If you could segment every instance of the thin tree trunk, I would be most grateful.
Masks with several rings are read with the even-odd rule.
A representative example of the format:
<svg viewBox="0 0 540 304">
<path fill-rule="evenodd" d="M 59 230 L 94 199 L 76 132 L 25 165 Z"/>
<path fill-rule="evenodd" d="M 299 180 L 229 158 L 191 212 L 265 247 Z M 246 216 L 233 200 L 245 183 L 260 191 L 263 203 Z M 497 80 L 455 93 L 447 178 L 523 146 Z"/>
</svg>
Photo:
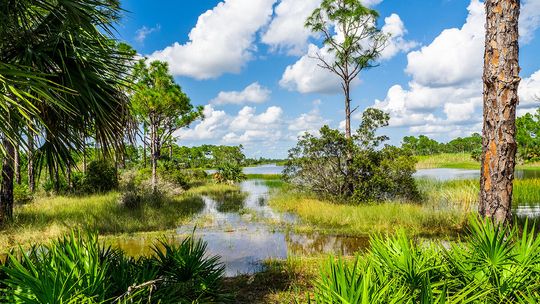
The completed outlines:
<svg viewBox="0 0 540 304">
<path fill-rule="evenodd" d="M 172 160 L 173 156 L 173 147 L 172 142 L 169 146 L 169 159 Z"/>
<path fill-rule="evenodd" d="M 348 84 L 345 84 L 344 88 L 345 102 L 345 117 L 346 115 L 345 122 L 345 132 L 346 138 L 350 139 L 351 137 L 351 121 L 350 94 L 350 88 Z"/>
<path fill-rule="evenodd" d="M 72 173 L 71 164 L 68 163 L 66 167 L 66 173 L 67 183 L 69 191 L 70 192 L 72 192 L 73 188 L 72 177 Z"/>
<path fill-rule="evenodd" d="M 60 180 L 59 169 L 59 165 L 56 163 L 54 166 L 54 189 L 57 194 L 60 192 Z"/>
<path fill-rule="evenodd" d="M 14 159 L 15 178 L 15 182 L 20 185 L 21 183 L 21 179 L 20 160 L 20 151 L 18 143 L 16 146 L 15 144 Z"/>
<path fill-rule="evenodd" d="M 5 151 L 5 155 L 3 159 L 2 168 L 2 181 L 0 187 L 0 225 L 4 225 L 12 219 L 13 215 L 13 205 L 14 199 L 13 195 L 14 179 L 14 164 L 15 148 L 12 142 L 4 137 L 2 141 L 3 146 Z"/>
<path fill-rule="evenodd" d="M 483 146 L 479 211 L 481 216 L 491 218 L 496 222 L 501 224 L 510 223 L 512 218 L 511 213 L 515 160 L 517 146 L 515 138 L 516 129 L 515 125 L 516 107 L 519 101 L 517 92 L 520 80 L 519 75 L 519 62 L 518 25 L 520 6 L 520 0 L 485 0 L 487 15 L 484 66 L 484 109 Z"/>
<path fill-rule="evenodd" d="M 144 168 L 148 167 L 147 166 L 147 153 L 146 155 L 147 146 L 146 139 L 147 141 L 146 126 L 147 125 L 143 125 L 143 158 Z"/>
<path fill-rule="evenodd" d="M 151 154 L 152 176 L 152 182 L 151 180 L 152 187 L 152 191 L 154 194 L 157 190 L 157 170 L 158 148 L 157 129 L 156 131 L 157 127 L 153 124 L 152 123 L 151 132 Z"/>
<path fill-rule="evenodd" d="M 29 126 L 28 131 L 28 143 L 27 162 L 28 184 L 30 192 L 34 192 L 35 190 L 35 185 L 34 170 L 33 166 L 34 166 L 33 158 L 34 154 L 34 136 L 33 132 Z"/>
<path fill-rule="evenodd" d="M 83 173 L 86 173 L 87 171 L 87 139 L 86 135 L 84 135 L 83 144 Z"/>
</svg>

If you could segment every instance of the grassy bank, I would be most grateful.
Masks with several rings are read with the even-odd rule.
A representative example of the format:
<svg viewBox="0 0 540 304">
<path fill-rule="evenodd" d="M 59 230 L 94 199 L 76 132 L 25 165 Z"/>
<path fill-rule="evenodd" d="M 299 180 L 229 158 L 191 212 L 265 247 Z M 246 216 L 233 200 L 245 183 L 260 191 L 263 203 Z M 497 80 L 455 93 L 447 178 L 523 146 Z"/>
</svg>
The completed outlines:
<svg viewBox="0 0 540 304">
<path fill-rule="evenodd" d="M 470 153 L 444 153 L 442 154 L 431 155 L 425 156 L 416 156 L 417 162 L 416 168 L 419 169 L 446 168 L 467 169 L 480 169 L 480 163 L 471 158 Z"/>
<path fill-rule="evenodd" d="M 448 168 L 459 169 L 480 169 L 480 162 L 476 161 L 471 157 L 470 153 L 444 153 L 440 154 L 431 155 L 423 156 L 416 156 L 417 162 L 416 168 L 419 169 Z M 540 170 L 540 165 L 539 161 L 534 163 L 517 164 L 516 169 L 523 170 Z"/>
<path fill-rule="evenodd" d="M 342 205 L 314 198 L 297 193 L 289 192 L 277 194 L 270 199 L 270 205 L 283 212 L 289 212 L 297 215 L 302 219 L 302 223 L 298 224 L 295 229 L 302 232 L 309 232 L 316 231 L 321 233 L 347 235 L 365 235 L 375 233 L 392 233 L 401 228 L 412 234 L 419 235 L 433 236 L 453 234 L 461 229 L 466 219 L 466 214 L 457 210 L 445 210 L 420 204 L 410 203 L 387 202 L 378 204 L 352 205 Z"/>
<path fill-rule="evenodd" d="M 9 226 L 4 228 L 0 236 L 0 246 L 4 252 L 18 244 L 38 243 L 61 236 L 73 228 L 79 228 L 97 231 L 103 235 L 129 234 L 140 232 L 160 231 L 174 228 L 189 221 L 193 215 L 204 208 L 204 202 L 200 195 L 210 193 L 216 193 L 238 189 L 234 186 L 227 186 L 210 184 L 194 188 L 177 197 L 166 199 L 159 202 L 147 202 L 135 208 L 128 208 L 119 204 L 120 194 L 116 192 L 82 197 L 66 196 L 37 197 L 34 202 L 16 207 L 14 211 L 14 220 Z"/>
<path fill-rule="evenodd" d="M 412 235 L 431 236 L 454 235 L 462 231 L 467 221 L 469 214 L 476 212 L 477 208 L 479 188 L 478 181 L 474 180 L 459 180 L 444 182 L 429 180 L 418 180 L 417 184 L 422 195 L 421 203 L 386 202 L 375 204 L 348 205 L 329 202 L 301 193 L 290 191 L 278 191 L 270 200 L 270 205 L 278 210 L 298 215 L 302 221 L 295 226 L 296 230 L 306 232 L 315 231 L 328 234 L 355 235 L 363 235 L 377 233 L 392 233 L 399 229 L 403 229 Z M 514 201 L 515 205 L 523 205 L 540 202 L 540 179 L 529 179 L 515 181 Z"/>
<path fill-rule="evenodd" d="M 280 174 L 248 174 L 246 175 L 247 179 L 252 179 L 269 180 L 280 180 L 282 179 L 282 175 Z"/>
</svg>

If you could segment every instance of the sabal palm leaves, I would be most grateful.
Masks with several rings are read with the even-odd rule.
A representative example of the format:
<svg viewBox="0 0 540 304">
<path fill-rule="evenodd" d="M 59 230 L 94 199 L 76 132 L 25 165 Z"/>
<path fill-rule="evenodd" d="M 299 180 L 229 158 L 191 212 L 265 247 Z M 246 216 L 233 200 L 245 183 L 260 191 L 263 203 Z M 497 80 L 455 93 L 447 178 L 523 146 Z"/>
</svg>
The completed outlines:
<svg viewBox="0 0 540 304">
<path fill-rule="evenodd" d="M 466 241 L 452 245 L 448 248 L 432 244 L 419 244 L 402 233 L 387 239 L 376 237 L 372 239 L 370 252 L 359 257 L 354 265 L 340 260 L 332 260 L 315 283 L 315 302 L 320 303 L 389 303 L 393 301 L 400 303 L 522 303 L 537 303 L 533 300 L 540 292 L 540 239 L 532 229 L 525 228 L 522 232 L 497 226 L 490 222 L 484 222 L 474 219 L 471 223 L 471 232 Z"/>
<path fill-rule="evenodd" d="M 72 153 L 82 149 L 85 130 L 92 125 L 94 138 L 104 150 L 119 146 L 128 112 L 128 101 L 122 89 L 125 84 L 122 79 L 125 66 L 131 55 L 121 52 L 112 38 L 113 24 L 119 17 L 121 11 L 117 0 L 0 0 L 0 90 L 0 117 L 5 123 L 0 130 L 4 137 L 17 144 L 21 143 L 27 130 L 37 133 L 44 141 L 37 154 L 37 165 L 47 164 L 51 173 L 67 163 L 72 163 Z M 30 124 L 31 128 L 23 127 Z"/>
</svg>

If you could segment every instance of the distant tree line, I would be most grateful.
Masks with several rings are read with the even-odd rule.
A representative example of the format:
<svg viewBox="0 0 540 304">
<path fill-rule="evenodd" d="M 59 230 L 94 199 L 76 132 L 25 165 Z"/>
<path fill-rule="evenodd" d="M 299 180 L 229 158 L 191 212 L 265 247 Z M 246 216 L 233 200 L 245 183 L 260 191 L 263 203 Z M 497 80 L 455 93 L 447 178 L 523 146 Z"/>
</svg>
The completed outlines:
<svg viewBox="0 0 540 304">
<path fill-rule="evenodd" d="M 443 153 L 472 153 L 476 151 L 481 151 L 482 143 L 482 138 L 480 134 L 475 133 L 467 137 L 459 137 L 450 141 L 447 143 L 442 143 L 423 135 L 417 137 L 413 136 L 407 136 L 402 139 L 402 148 L 410 150 L 415 155 L 431 155 Z"/>
<path fill-rule="evenodd" d="M 480 161 L 482 149 L 482 137 L 479 133 L 474 133 L 470 136 L 466 137 L 458 137 L 446 143 L 439 142 L 425 135 L 413 136 L 407 136 L 402 139 L 402 148 L 410 150 L 415 155 L 433 155 L 443 153 L 470 153 L 473 158 Z M 540 161 L 540 108 L 535 113 L 528 113 L 516 119 L 516 138 L 518 150 L 517 155 L 518 160 L 525 162 Z"/>
</svg>

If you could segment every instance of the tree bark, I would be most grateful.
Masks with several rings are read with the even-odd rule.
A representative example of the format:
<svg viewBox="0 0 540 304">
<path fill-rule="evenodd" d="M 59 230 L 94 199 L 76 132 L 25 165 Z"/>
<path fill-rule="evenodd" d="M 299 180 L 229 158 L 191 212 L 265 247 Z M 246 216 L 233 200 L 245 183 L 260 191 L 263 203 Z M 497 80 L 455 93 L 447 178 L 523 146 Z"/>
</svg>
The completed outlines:
<svg viewBox="0 0 540 304">
<path fill-rule="evenodd" d="M 5 150 L 5 155 L 3 159 L 2 168 L 2 181 L 0 187 L 0 225 L 4 225 L 12 219 L 13 215 L 13 205 L 14 199 L 13 195 L 14 179 L 14 164 L 15 148 L 12 142 L 7 139 L 8 138 L 3 138 L 2 143 Z"/>
<path fill-rule="evenodd" d="M 345 100 L 345 117 L 346 115 L 345 124 L 345 135 L 347 139 L 351 139 L 351 121 L 350 94 L 350 88 L 348 84 L 345 84 L 344 90 Z"/>
<path fill-rule="evenodd" d="M 486 33 L 483 80 L 484 84 L 484 107 L 483 146 L 479 211 L 481 216 L 493 219 L 496 223 L 503 224 L 510 223 L 512 219 L 511 211 L 515 161 L 517 146 L 515 137 L 516 133 L 515 121 L 516 109 L 519 101 L 517 92 L 520 80 L 519 75 L 519 64 L 518 25 L 520 6 L 520 0 L 486 0 Z"/>
<path fill-rule="evenodd" d="M 28 184 L 30 192 L 34 192 L 35 190 L 35 185 L 34 170 L 33 166 L 34 166 L 33 160 L 34 152 L 34 136 L 33 132 L 29 126 L 28 131 L 28 143 L 27 162 Z"/>
</svg>

